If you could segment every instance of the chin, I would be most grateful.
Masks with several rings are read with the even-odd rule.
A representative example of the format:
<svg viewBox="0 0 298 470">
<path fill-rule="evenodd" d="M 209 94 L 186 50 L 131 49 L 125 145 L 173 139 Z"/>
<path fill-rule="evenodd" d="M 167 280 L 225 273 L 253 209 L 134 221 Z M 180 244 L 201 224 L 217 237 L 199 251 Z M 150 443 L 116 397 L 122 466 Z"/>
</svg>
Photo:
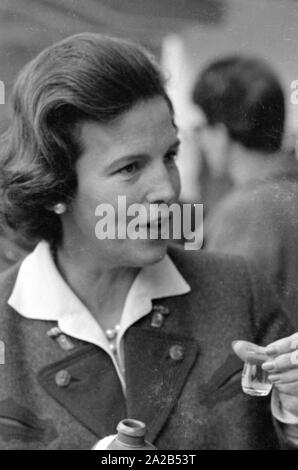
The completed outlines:
<svg viewBox="0 0 298 470">
<path fill-rule="evenodd" d="M 140 266 L 144 266 L 156 263 L 162 260 L 167 253 L 168 241 L 162 240 L 163 241 L 157 240 L 147 242 L 145 246 L 139 246 L 133 251 L 135 258 L 135 262 Z"/>
</svg>

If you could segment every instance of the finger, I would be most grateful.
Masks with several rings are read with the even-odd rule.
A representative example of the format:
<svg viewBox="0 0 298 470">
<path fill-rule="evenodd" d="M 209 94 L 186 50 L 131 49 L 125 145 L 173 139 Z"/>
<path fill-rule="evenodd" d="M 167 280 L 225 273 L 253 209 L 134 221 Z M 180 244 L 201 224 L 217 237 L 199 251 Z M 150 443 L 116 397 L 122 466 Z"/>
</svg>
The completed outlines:
<svg viewBox="0 0 298 470">
<path fill-rule="evenodd" d="M 296 410 L 297 408 L 297 401 L 298 389 L 298 385 L 297 383 L 293 383 L 289 384 L 277 383 L 279 384 L 274 384 L 274 388 L 278 390 L 280 398 L 281 403 L 286 403 L 292 399 L 288 397 L 292 397 L 293 401 L 295 398 L 296 404 Z"/>
<path fill-rule="evenodd" d="M 280 405 L 282 414 L 286 413 L 285 416 L 288 423 L 292 422 L 293 424 L 297 424 L 298 413 L 297 402 L 297 383 L 296 385 L 296 389 L 291 385 L 282 385 L 278 386 L 279 390 L 278 391 Z M 286 393 L 282 391 L 283 389 L 287 389 Z"/>
<path fill-rule="evenodd" d="M 291 336 L 280 339 L 268 345 L 265 349 L 265 353 L 271 356 L 276 356 L 280 354 L 283 354 L 288 352 L 297 350 L 298 348 L 298 332 L 297 332 L 292 335 Z"/>
<path fill-rule="evenodd" d="M 268 360 L 262 364 L 262 369 L 270 373 L 282 372 L 287 370 L 288 369 L 297 369 L 298 367 L 298 350 L 296 350 L 290 353 L 280 355 L 273 358 L 272 357 Z"/>
<path fill-rule="evenodd" d="M 277 374 L 269 374 L 268 379 L 271 383 L 276 384 L 287 384 L 296 383 L 297 389 L 298 387 L 298 369 L 292 369 L 294 370 L 290 370 Z"/>
<path fill-rule="evenodd" d="M 244 361 L 248 361 L 254 363 L 262 363 L 268 359 L 268 356 L 264 352 L 265 348 L 257 345 L 247 341 L 239 340 L 237 341 L 233 341 L 232 346 L 234 353 Z"/>
</svg>

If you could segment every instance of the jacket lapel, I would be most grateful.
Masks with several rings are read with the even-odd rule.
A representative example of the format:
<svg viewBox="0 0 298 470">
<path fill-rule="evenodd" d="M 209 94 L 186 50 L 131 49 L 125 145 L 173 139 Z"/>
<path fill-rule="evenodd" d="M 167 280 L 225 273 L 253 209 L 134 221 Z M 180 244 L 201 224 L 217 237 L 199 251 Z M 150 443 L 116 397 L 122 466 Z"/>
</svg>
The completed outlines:
<svg viewBox="0 0 298 470">
<path fill-rule="evenodd" d="M 50 365 L 41 370 L 38 375 L 39 382 L 43 388 L 73 416 L 83 425 L 100 438 L 115 433 L 118 422 L 126 416 L 126 411 L 125 400 L 117 374 L 108 355 L 102 350 L 92 345 L 88 345 L 81 348 L 75 353 L 60 361 Z"/>
<path fill-rule="evenodd" d="M 166 333 L 160 330 L 145 328 L 132 327 L 127 334 L 125 340 L 125 357 L 127 393 L 126 402 L 118 377 L 110 359 L 104 351 L 92 345 L 84 346 L 63 360 L 54 363 L 42 369 L 38 374 L 39 383 L 47 392 L 73 416 L 99 438 L 115 433 L 118 422 L 128 416 L 143 421 L 147 426 L 148 432 L 147 437 L 149 441 L 153 442 L 161 431 L 172 409 L 176 404 L 187 377 L 196 358 L 199 347 L 195 341 L 184 336 Z M 62 381 L 65 377 L 69 379 L 69 383 Z"/>
<path fill-rule="evenodd" d="M 157 438 L 176 404 L 197 357 L 199 348 L 198 344 L 192 337 L 188 316 L 180 314 L 186 307 L 186 298 L 180 296 L 161 302 L 171 313 L 164 318 L 164 324 L 159 328 L 151 326 L 155 310 L 128 329 L 124 339 L 126 398 L 124 396 L 119 379 L 109 356 L 101 349 L 92 345 L 84 345 L 64 359 L 46 367 L 39 372 L 38 377 L 41 386 L 75 418 L 100 438 L 115 433 L 118 422 L 126 417 L 138 419 L 145 423 L 148 430 L 147 439 L 152 442 Z M 67 371 L 71 377 L 70 383 L 66 386 L 57 385 L 57 376 L 62 371 Z"/>
<path fill-rule="evenodd" d="M 128 332 L 125 341 L 125 355 L 127 398 L 127 409 L 128 417 L 142 420 L 148 427 L 147 439 L 153 443 L 163 427 L 171 411 L 177 402 L 180 394 L 198 353 L 198 345 L 193 339 L 156 329 L 132 327 Z"/>
</svg>

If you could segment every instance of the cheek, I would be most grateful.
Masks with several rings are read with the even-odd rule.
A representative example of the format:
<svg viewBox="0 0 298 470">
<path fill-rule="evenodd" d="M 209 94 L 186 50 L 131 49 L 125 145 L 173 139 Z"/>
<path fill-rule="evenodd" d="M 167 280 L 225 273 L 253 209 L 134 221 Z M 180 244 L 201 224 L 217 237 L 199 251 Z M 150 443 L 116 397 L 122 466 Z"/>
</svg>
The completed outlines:
<svg viewBox="0 0 298 470">
<path fill-rule="evenodd" d="M 95 188 L 92 184 L 89 188 L 81 187 L 73 203 L 73 218 L 77 226 L 80 227 L 80 231 L 84 233 L 90 238 L 98 240 L 96 236 L 96 227 L 101 220 L 108 224 L 112 232 L 117 229 L 118 223 L 122 227 L 127 225 L 127 220 L 125 217 L 126 211 L 119 216 L 118 210 L 124 206 L 126 208 L 131 204 L 136 202 L 137 191 L 134 190 L 131 194 L 119 194 L 118 188 L 98 183 Z M 105 239 L 100 241 L 101 245 L 108 245 L 115 246 L 115 241 Z M 117 200 L 121 195 L 121 201 Z M 125 197 L 125 201 L 123 203 L 123 197 Z"/>
<path fill-rule="evenodd" d="M 175 165 L 172 171 L 171 177 L 172 179 L 172 184 L 176 194 L 177 199 L 178 198 L 181 190 L 181 182 L 180 173 L 178 167 Z"/>
<path fill-rule="evenodd" d="M 96 213 L 96 209 L 98 205 L 104 202 L 101 196 L 99 193 L 98 188 L 94 188 L 94 185 L 90 185 L 89 188 L 82 186 L 78 189 L 77 193 L 73 201 L 70 211 L 75 225 L 80 228 L 80 231 L 88 235 L 89 237 L 95 235 L 95 227 L 97 220 Z"/>
<path fill-rule="evenodd" d="M 94 195 L 85 193 L 79 193 L 76 198 L 73 204 L 73 212 L 75 217 L 81 219 L 86 219 L 90 218 L 95 215 L 95 210 L 99 202 L 97 198 Z"/>
<path fill-rule="evenodd" d="M 84 212 L 88 214 L 94 215 L 96 209 L 98 205 L 103 204 L 110 203 L 113 205 L 115 201 L 115 193 L 109 185 L 105 185 L 102 181 L 98 180 L 94 181 L 90 178 L 89 182 L 87 181 L 78 188 L 77 194 L 74 203 L 74 205 L 80 213 Z"/>
<path fill-rule="evenodd" d="M 217 145 L 213 142 L 212 141 L 209 136 L 204 136 L 204 137 L 202 140 L 202 147 L 203 151 L 208 154 L 208 157 L 214 151 L 214 147 Z"/>
</svg>

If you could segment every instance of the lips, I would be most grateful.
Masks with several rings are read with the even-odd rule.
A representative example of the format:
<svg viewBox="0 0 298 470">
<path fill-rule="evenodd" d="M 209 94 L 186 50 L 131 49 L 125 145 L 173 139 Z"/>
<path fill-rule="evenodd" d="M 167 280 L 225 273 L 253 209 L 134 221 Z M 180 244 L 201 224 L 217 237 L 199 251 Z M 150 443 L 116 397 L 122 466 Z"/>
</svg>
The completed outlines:
<svg viewBox="0 0 298 470">
<path fill-rule="evenodd" d="M 153 219 L 149 220 L 146 224 L 140 224 L 140 228 L 161 228 L 168 225 L 170 223 L 171 219 L 171 215 L 170 215 L 166 217 L 160 217 L 156 219 Z"/>
<path fill-rule="evenodd" d="M 169 217 L 161 217 L 161 218 L 150 220 L 145 226 L 145 224 L 140 226 L 140 231 L 143 231 L 143 233 L 146 233 L 146 238 L 151 239 L 169 239 L 169 232 L 170 222 L 171 218 Z"/>
<path fill-rule="evenodd" d="M 146 224 L 147 228 L 153 227 L 156 228 L 160 228 L 166 223 L 169 221 L 169 218 L 165 219 L 166 218 L 160 218 L 156 220 L 151 220 Z"/>
</svg>

